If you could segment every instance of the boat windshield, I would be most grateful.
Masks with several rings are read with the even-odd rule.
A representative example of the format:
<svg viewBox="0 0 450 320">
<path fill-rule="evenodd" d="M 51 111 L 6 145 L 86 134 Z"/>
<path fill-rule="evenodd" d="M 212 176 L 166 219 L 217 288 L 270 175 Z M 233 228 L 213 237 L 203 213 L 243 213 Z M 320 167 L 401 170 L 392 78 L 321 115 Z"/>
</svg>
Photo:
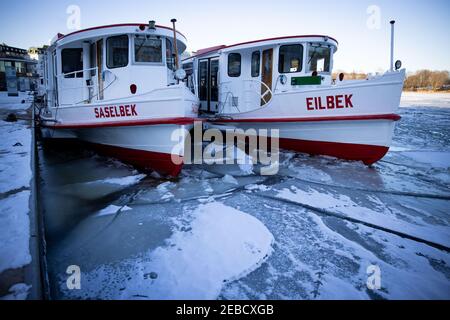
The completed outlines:
<svg viewBox="0 0 450 320">
<path fill-rule="evenodd" d="M 324 73 L 330 72 L 331 50 L 329 47 L 321 46 L 313 46 L 315 45 L 309 47 L 308 52 L 308 71 L 312 72 L 316 71 L 317 72 L 326 72 Z"/>
<path fill-rule="evenodd" d="M 135 36 L 135 62 L 146 63 L 162 63 L 162 40 L 155 38 L 150 38 L 146 36 Z"/>
</svg>

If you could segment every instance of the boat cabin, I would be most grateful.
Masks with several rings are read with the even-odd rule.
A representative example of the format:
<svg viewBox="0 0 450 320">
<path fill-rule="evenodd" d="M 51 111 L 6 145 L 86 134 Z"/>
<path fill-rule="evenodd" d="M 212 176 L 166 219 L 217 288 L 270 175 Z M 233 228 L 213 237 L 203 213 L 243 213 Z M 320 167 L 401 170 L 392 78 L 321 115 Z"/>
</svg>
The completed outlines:
<svg viewBox="0 0 450 320">
<path fill-rule="evenodd" d="M 124 24 L 104 26 L 77 31 L 67 35 L 58 34 L 53 41 L 46 54 L 45 73 L 46 77 L 48 106 L 52 107 L 85 104 L 93 104 L 113 99 L 123 98 L 144 93 L 178 83 L 175 77 L 175 54 L 179 57 L 186 50 L 186 39 L 180 32 L 176 33 L 177 45 L 174 45 L 174 36 L 173 29 L 155 25 L 152 20 L 149 24 Z M 179 51 L 175 53 L 175 47 Z"/>
<path fill-rule="evenodd" d="M 200 99 L 200 110 L 207 113 L 239 113 L 251 111 L 269 103 L 275 94 L 282 92 L 286 93 L 290 91 L 304 90 L 312 87 L 332 84 L 333 55 L 337 50 L 338 44 L 336 40 L 327 36 L 312 35 L 308 36 L 296 36 L 275 38 L 241 43 L 229 46 L 219 46 L 200 50 L 193 56 L 183 61 L 183 67 L 187 73 L 186 84 Z"/>
</svg>

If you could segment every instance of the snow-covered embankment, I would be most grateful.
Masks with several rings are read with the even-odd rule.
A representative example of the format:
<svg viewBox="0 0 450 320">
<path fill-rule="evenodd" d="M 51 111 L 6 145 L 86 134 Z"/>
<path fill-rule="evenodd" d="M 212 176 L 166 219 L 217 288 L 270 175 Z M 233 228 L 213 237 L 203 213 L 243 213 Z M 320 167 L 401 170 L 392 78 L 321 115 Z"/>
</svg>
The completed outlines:
<svg viewBox="0 0 450 320">
<path fill-rule="evenodd" d="M 29 118 L 27 110 L 30 106 L 31 96 L 22 93 L 17 97 L 9 97 L 3 91 L 0 96 L 0 187 L 0 299 L 26 299 L 29 294 L 30 285 L 27 280 L 25 267 L 31 263 L 32 259 L 30 252 L 30 204 L 32 171 L 31 166 L 31 148 L 32 134 L 29 120 L 19 120 Z M 10 112 L 16 114 L 20 119 L 16 122 L 9 122 L 3 121 Z"/>
</svg>

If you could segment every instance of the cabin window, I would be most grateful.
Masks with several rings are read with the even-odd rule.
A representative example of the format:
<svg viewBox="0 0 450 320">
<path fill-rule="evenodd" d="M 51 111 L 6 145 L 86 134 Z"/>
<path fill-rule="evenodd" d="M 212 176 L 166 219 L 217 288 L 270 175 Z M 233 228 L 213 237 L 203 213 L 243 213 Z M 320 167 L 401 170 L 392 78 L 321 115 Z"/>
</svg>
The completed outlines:
<svg viewBox="0 0 450 320">
<path fill-rule="evenodd" d="M 241 55 L 238 53 L 230 53 L 228 56 L 228 76 L 231 77 L 239 77 L 241 73 Z"/>
<path fill-rule="evenodd" d="M 317 72 L 330 72 L 331 49 L 329 47 L 315 46 L 310 46 L 308 52 L 308 71 L 312 72 L 316 71 Z"/>
<path fill-rule="evenodd" d="M 260 73 L 260 52 L 258 51 L 256 51 L 252 53 L 251 68 L 251 76 L 254 77 L 259 77 Z"/>
<path fill-rule="evenodd" d="M 82 48 L 71 48 L 69 49 L 64 49 L 61 51 L 62 63 L 62 73 L 65 74 L 72 73 L 63 77 L 67 78 L 83 78 L 83 72 L 74 73 L 72 72 L 79 71 L 83 70 L 83 54 Z"/>
<path fill-rule="evenodd" d="M 118 68 L 124 67 L 128 65 L 129 48 L 128 37 L 127 35 L 117 36 L 111 37 L 107 39 L 107 66 L 109 69 Z"/>
<path fill-rule="evenodd" d="M 284 45 L 280 47 L 279 52 L 279 73 L 291 73 L 300 72 L 302 69 L 303 50 L 303 46 L 299 44 L 293 45 Z"/>
<path fill-rule="evenodd" d="M 172 43 L 167 37 L 166 39 L 166 62 L 168 69 L 173 70 L 174 72 L 175 68 L 174 58 L 173 51 Z"/>
<path fill-rule="evenodd" d="M 135 62 L 140 63 L 162 63 L 162 40 L 155 38 L 150 38 L 147 36 L 136 36 L 135 41 Z"/>
</svg>

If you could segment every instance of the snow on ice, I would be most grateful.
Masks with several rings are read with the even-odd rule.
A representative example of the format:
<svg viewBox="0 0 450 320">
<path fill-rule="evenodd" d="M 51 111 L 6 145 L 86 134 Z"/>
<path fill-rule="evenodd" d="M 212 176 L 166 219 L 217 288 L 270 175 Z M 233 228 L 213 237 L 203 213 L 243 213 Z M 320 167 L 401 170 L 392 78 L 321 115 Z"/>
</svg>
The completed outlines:
<svg viewBox="0 0 450 320">
<path fill-rule="evenodd" d="M 200 205 L 194 210 L 188 214 L 193 220 L 187 225 L 174 232 L 164 245 L 132 261 L 122 261 L 119 266 L 115 265 L 103 265 L 92 271 L 82 274 L 83 282 L 83 297 L 112 299 L 116 298 L 129 299 L 139 298 L 162 299 L 213 299 L 217 298 L 224 283 L 240 278 L 254 270 L 266 260 L 272 251 L 273 236 L 262 223 L 252 216 L 218 202 L 214 202 Z M 109 282 L 109 289 L 102 286 L 104 282 Z M 60 288 L 64 290 L 65 283 L 63 280 Z M 123 269 L 127 269 L 127 276 L 122 273 Z M 68 295 L 77 294 L 68 291 Z"/>
</svg>

